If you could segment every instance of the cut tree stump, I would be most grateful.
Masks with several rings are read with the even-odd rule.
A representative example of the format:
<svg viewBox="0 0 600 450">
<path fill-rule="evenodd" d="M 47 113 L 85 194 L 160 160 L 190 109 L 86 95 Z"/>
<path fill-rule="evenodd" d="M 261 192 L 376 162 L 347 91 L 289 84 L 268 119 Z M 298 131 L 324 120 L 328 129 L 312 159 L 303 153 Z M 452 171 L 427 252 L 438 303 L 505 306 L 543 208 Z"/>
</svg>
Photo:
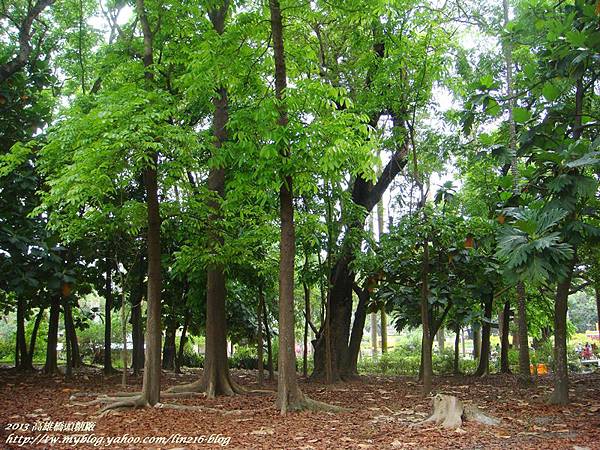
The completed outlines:
<svg viewBox="0 0 600 450">
<path fill-rule="evenodd" d="M 438 394 L 433 397 L 433 414 L 422 423 L 434 422 L 443 427 L 449 429 L 459 429 L 464 421 L 473 421 L 492 426 L 500 424 L 499 420 L 482 412 L 476 405 L 464 405 L 457 397 L 443 394 Z"/>
</svg>

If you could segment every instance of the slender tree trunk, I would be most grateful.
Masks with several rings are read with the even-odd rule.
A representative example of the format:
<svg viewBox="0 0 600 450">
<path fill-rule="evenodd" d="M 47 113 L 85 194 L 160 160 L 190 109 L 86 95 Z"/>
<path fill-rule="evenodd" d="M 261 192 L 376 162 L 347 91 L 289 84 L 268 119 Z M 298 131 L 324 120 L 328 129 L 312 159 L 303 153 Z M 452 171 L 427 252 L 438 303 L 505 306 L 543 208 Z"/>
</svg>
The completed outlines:
<svg viewBox="0 0 600 450">
<path fill-rule="evenodd" d="M 35 346 L 39 327 L 44 315 L 44 308 L 40 308 L 35 320 L 29 344 L 28 359 L 26 367 L 33 369 L 33 359 L 35 350 Z"/>
<path fill-rule="evenodd" d="M 378 337 L 377 328 L 378 327 L 377 320 L 377 313 L 375 312 L 370 313 L 371 333 L 371 348 L 372 356 L 375 360 L 378 356 L 378 348 L 377 341 Z"/>
<path fill-rule="evenodd" d="M 438 344 L 438 350 L 440 354 L 443 354 L 445 349 L 445 332 L 444 327 L 440 327 L 436 335 L 437 340 Z"/>
<path fill-rule="evenodd" d="M 303 281 L 304 296 L 305 304 L 305 319 L 304 323 L 303 360 L 303 376 L 307 378 L 308 372 L 308 344 L 309 322 L 311 316 L 310 303 L 310 287 L 306 281 Z"/>
<path fill-rule="evenodd" d="M 126 388 L 127 384 L 128 370 L 128 363 L 127 340 L 127 328 L 126 305 L 126 297 L 123 282 L 123 288 L 121 300 L 121 320 L 122 340 L 123 340 L 121 357 L 122 355 L 122 363 L 123 367 L 122 372 L 122 387 Z"/>
<path fill-rule="evenodd" d="M 112 262 L 108 251 L 107 250 L 106 263 L 105 294 L 105 298 L 104 343 L 104 373 L 108 375 L 114 372 L 112 365 L 112 332 L 111 313 L 113 305 L 112 271 Z"/>
<path fill-rule="evenodd" d="M 72 306 L 69 302 L 65 302 L 64 307 L 64 316 L 66 334 L 69 338 L 72 363 L 72 368 L 79 368 L 82 364 L 78 341 L 77 334 L 73 318 L 73 310 Z"/>
<path fill-rule="evenodd" d="M 475 359 L 479 359 L 481 354 L 481 325 L 477 322 L 472 325 L 473 339 L 473 358 Z"/>
<path fill-rule="evenodd" d="M 567 320 L 568 298 L 571 285 L 573 271 L 576 260 L 576 255 L 568 264 L 566 278 L 559 282 L 557 286 L 555 301 L 554 334 L 555 338 L 554 353 L 555 366 L 554 389 L 548 403 L 555 404 L 565 405 L 569 403 L 569 379 L 567 359 Z"/>
<path fill-rule="evenodd" d="M 381 343 L 382 354 L 386 353 L 388 349 L 387 319 L 387 316 L 384 305 L 380 310 L 381 324 L 381 331 L 382 345 Z M 383 201 L 384 200 L 380 199 L 377 204 L 378 232 L 378 242 L 380 242 L 383 235 L 385 226 L 384 223 L 384 206 Z M 377 175 L 380 176 L 381 174 L 381 168 L 380 164 L 378 168 Z"/>
<path fill-rule="evenodd" d="M 381 343 L 382 350 L 382 354 L 386 353 L 388 349 L 388 344 L 387 321 L 387 315 L 384 307 L 383 306 L 380 312 L 381 326 L 381 331 L 382 345 Z"/>
<path fill-rule="evenodd" d="M 511 312 L 510 307 L 510 301 L 505 301 L 504 306 L 502 317 L 501 344 L 500 367 L 500 373 L 510 373 L 510 366 L 508 356 L 509 347 L 510 323 L 510 316 Z"/>
<path fill-rule="evenodd" d="M 490 342 L 493 301 L 494 295 L 492 290 L 484 300 L 484 320 L 482 326 L 482 341 L 481 350 L 478 367 L 475 373 L 475 376 L 483 376 L 489 373 Z"/>
<path fill-rule="evenodd" d="M 167 326 L 165 333 L 165 339 L 163 345 L 162 369 L 169 370 L 174 370 L 175 364 L 176 342 L 176 337 L 177 323 L 172 323 Z"/>
<path fill-rule="evenodd" d="M 144 366 L 144 335 L 142 315 L 142 303 L 145 284 L 144 258 L 141 254 L 139 264 L 139 275 L 136 286 L 132 291 L 131 296 L 131 313 L 132 335 L 132 366 L 134 375 L 139 375 Z"/>
<path fill-rule="evenodd" d="M 597 321 L 596 328 L 599 334 L 599 339 L 600 337 L 600 283 L 596 283 L 595 290 L 596 305 L 597 311 Z"/>
<path fill-rule="evenodd" d="M 460 374 L 459 355 L 460 348 L 461 330 L 460 326 L 457 326 L 455 329 L 454 351 L 453 372 L 456 375 Z"/>
<path fill-rule="evenodd" d="M 68 299 L 63 297 L 63 317 L 65 333 L 65 338 L 66 360 L 66 370 L 65 374 L 68 378 L 72 376 L 73 368 L 72 342 L 70 328 L 68 327 L 67 314 L 67 307 Z"/>
<path fill-rule="evenodd" d="M 517 304 L 516 325 L 513 330 L 512 336 L 512 340 L 513 348 L 515 349 L 519 349 L 519 344 L 518 325 L 518 306 Z"/>
<path fill-rule="evenodd" d="M 17 327 L 16 340 L 15 363 L 16 370 L 22 371 L 32 369 L 26 366 L 30 359 L 28 353 L 25 332 L 25 300 L 20 298 L 19 297 L 17 304 Z"/>
<path fill-rule="evenodd" d="M 161 291 L 162 287 L 160 229 L 161 223 L 158 193 L 158 153 L 154 152 L 150 154 L 150 164 L 143 170 L 143 176 L 146 195 L 147 218 L 148 222 L 147 239 L 148 280 L 147 285 L 147 315 L 145 357 L 142 392 L 143 398 L 149 405 L 153 406 L 160 401 L 161 351 Z M 136 0 L 136 11 L 143 31 L 143 60 L 145 71 L 144 73 L 148 90 L 153 83 L 154 77 L 151 67 L 154 63 L 153 58 L 153 36 L 145 9 L 144 0 Z"/>
<path fill-rule="evenodd" d="M 461 328 L 461 336 L 462 354 L 463 358 L 467 357 L 466 356 L 465 340 L 464 329 Z"/>
<path fill-rule="evenodd" d="M 217 262 L 209 265 L 207 276 L 206 345 L 205 359 L 202 384 L 208 397 L 213 398 L 218 395 L 233 395 L 241 391 L 233 382 L 230 377 L 227 354 L 226 289 L 226 282 L 224 266 Z M 213 97 L 212 102 L 215 109 L 213 120 L 213 156 L 218 155 L 227 138 L 227 126 L 229 118 L 228 107 L 228 94 L 225 87 L 219 87 Z M 214 226 L 222 227 L 221 203 L 225 193 L 225 169 L 221 167 L 212 167 L 208 179 L 208 188 L 213 195 L 208 204 L 211 209 L 211 217 L 210 221 Z M 209 11 L 209 16 L 214 29 L 219 35 L 223 35 L 229 0 L 224 0 L 219 7 Z M 223 243 L 222 230 L 211 228 L 209 232 L 214 253 Z"/>
<path fill-rule="evenodd" d="M 58 373 L 57 353 L 58 333 L 60 306 L 60 297 L 56 296 L 52 298 L 50 310 L 47 343 L 46 360 L 45 365 L 43 370 L 44 374 L 51 375 Z"/>
<path fill-rule="evenodd" d="M 263 322 L 264 296 L 262 286 L 259 286 L 258 293 L 257 321 L 257 349 L 258 371 L 258 376 L 257 381 L 259 386 L 262 386 L 264 383 L 264 364 L 263 357 L 264 359 L 263 351 L 264 353 Z"/>
<path fill-rule="evenodd" d="M 294 273 L 295 239 L 293 193 L 293 183 L 292 176 L 284 173 L 282 179 L 279 193 L 280 207 L 280 225 L 281 229 L 280 242 L 279 293 L 279 345 L 277 406 L 283 414 L 304 407 L 304 397 L 298 386 L 296 372 L 294 298 Z M 284 51 L 283 26 L 279 0 L 269 0 L 272 38 L 275 64 L 275 93 L 278 103 L 278 125 L 284 130 L 288 123 L 287 110 L 284 97 L 287 81 L 286 67 Z M 279 148 L 281 155 L 285 158 L 289 157 L 289 148 L 284 145 Z"/>
<path fill-rule="evenodd" d="M 263 317 L 265 329 L 266 336 L 267 352 L 267 366 L 269 374 L 269 381 L 274 381 L 274 369 L 273 358 L 272 345 L 271 334 L 268 319 L 268 314 L 266 304 L 263 304 Z"/>
<path fill-rule="evenodd" d="M 175 373 L 181 373 L 181 368 L 184 356 L 184 352 L 187 339 L 187 330 L 189 325 L 190 317 L 190 313 L 186 312 L 184 319 L 184 322 L 180 339 L 177 356 L 175 360 Z"/>
<path fill-rule="evenodd" d="M 524 284 L 520 281 L 517 285 L 518 319 L 517 323 L 518 327 L 519 347 L 519 382 L 526 385 L 531 383 L 530 362 L 528 337 L 526 307 L 526 293 Z"/>
<path fill-rule="evenodd" d="M 423 374 L 423 395 L 427 396 L 431 392 L 433 372 L 432 363 L 432 337 L 430 329 L 430 324 L 429 303 L 428 299 L 429 295 L 428 283 L 429 273 L 429 244 L 428 239 L 425 239 L 423 245 L 423 254 L 421 280 L 421 299 L 420 303 L 422 330 L 422 352 Z"/>
</svg>

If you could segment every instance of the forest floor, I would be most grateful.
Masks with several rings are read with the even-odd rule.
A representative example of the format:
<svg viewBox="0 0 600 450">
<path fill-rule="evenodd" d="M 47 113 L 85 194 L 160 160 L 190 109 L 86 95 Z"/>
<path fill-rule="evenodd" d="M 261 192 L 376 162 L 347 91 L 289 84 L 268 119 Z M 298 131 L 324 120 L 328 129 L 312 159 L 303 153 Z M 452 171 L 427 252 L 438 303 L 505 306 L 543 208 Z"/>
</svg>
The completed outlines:
<svg viewBox="0 0 600 450">
<path fill-rule="evenodd" d="M 330 385 L 301 382 L 301 389 L 312 398 L 348 408 L 347 413 L 303 412 L 280 416 L 274 405 L 275 393 L 258 393 L 209 400 L 203 397 L 177 399 L 176 403 L 206 407 L 209 411 L 191 411 L 151 408 L 113 412 L 103 417 L 96 417 L 99 406 L 74 406 L 68 397 L 77 392 L 96 392 L 108 394 L 121 390 L 120 375 L 105 377 L 96 369 L 85 369 L 67 380 L 63 377 L 48 378 L 38 374 L 22 375 L 6 369 L 0 371 L 0 448 L 69 448 L 80 449 L 97 448 L 198 449 L 226 447 L 234 449 L 419 449 L 424 448 L 447 449 L 453 448 L 476 449 L 600 449 L 600 373 L 572 376 L 571 393 L 572 403 L 565 407 L 545 405 L 545 400 L 551 389 L 551 378 L 542 376 L 532 388 L 518 388 L 513 376 L 492 375 L 484 378 L 462 377 L 436 377 L 433 391 L 457 396 L 466 403 L 471 402 L 502 421 L 498 427 L 466 422 L 458 431 L 449 431 L 430 424 L 420 427 L 410 426 L 430 416 L 431 400 L 420 396 L 418 384 L 411 377 L 365 376 L 354 381 Z M 163 387 L 196 380 L 200 371 L 188 370 L 182 375 L 163 372 Z M 257 389 L 254 371 L 234 371 L 234 378 L 249 389 Z M 93 431 L 56 431 L 70 423 L 92 422 Z M 188 444 L 177 437 L 193 437 L 203 435 L 218 443 Z M 172 440 L 167 445 L 132 442 L 150 437 L 167 437 Z M 43 422 L 51 422 L 52 431 L 32 431 Z M 138 378 L 130 378 L 129 390 L 139 389 L 142 381 Z M 63 439 L 70 435 L 70 444 L 51 444 L 52 439 Z M 39 435 L 38 445 L 23 444 L 25 438 L 34 439 Z M 25 424 L 28 430 L 12 431 L 13 424 Z M 87 435 L 87 442 L 74 443 L 74 437 Z M 275 389 L 275 383 L 267 383 L 266 389 Z"/>
</svg>

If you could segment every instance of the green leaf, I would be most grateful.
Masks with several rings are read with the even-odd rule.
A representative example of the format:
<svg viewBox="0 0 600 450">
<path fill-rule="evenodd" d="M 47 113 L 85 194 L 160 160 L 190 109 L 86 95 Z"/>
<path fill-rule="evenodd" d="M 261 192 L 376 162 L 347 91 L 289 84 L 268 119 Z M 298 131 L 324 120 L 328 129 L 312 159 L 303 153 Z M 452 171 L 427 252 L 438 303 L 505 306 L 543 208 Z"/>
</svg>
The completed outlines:
<svg viewBox="0 0 600 450">
<path fill-rule="evenodd" d="M 553 101 L 557 99 L 558 98 L 560 94 L 560 90 L 555 86 L 552 83 L 548 82 L 549 83 L 545 83 L 542 89 L 542 93 L 545 98 L 549 101 Z"/>
<path fill-rule="evenodd" d="M 518 123 L 524 123 L 528 121 L 531 117 L 530 113 L 527 109 L 519 107 L 515 107 L 513 110 L 513 116 L 514 120 Z"/>
</svg>

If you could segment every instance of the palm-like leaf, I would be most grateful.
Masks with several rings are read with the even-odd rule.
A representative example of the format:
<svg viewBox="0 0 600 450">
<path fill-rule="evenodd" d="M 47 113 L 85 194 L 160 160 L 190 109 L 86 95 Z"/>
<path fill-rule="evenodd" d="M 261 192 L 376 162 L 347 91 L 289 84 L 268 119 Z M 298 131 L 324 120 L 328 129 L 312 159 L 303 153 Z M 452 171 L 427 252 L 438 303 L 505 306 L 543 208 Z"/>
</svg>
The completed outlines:
<svg viewBox="0 0 600 450">
<path fill-rule="evenodd" d="M 573 257 L 573 250 L 570 245 L 562 241 L 561 235 L 556 229 L 567 214 L 566 210 L 558 209 L 536 210 L 521 208 L 512 208 L 505 213 L 515 219 L 513 223 L 502 228 L 498 236 L 498 247 L 497 256 L 505 263 L 506 273 L 510 278 L 532 281 L 538 283 L 563 275 L 564 262 Z"/>
</svg>

